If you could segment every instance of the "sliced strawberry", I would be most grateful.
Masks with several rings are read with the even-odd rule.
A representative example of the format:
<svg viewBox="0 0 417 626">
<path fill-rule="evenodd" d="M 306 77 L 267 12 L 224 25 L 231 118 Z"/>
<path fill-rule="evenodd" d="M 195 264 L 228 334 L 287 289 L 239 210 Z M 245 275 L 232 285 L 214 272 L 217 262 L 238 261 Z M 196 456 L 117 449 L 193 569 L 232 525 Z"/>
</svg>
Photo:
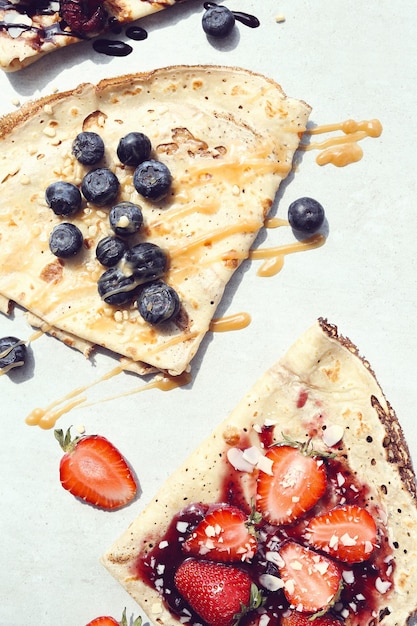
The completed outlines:
<svg viewBox="0 0 417 626">
<path fill-rule="evenodd" d="M 256 507 L 267 521 L 275 525 L 288 524 L 301 517 L 316 504 L 326 490 L 327 482 L 326 470 L 323 459 L 308 452 L 303 446 L 295 447 L 288 445 L 270 447 L 265 456 L 272 461 L 271 474 L 260 471 L 257 483 L 257 498 Z"/>
<path fill-rule="evenodd" d="M 235 566 L 189 558 L 184 561 L 177 569 L 174 579 L 177 589 L 190 606 L 204 621 L 209 626 L 230 626 L 238 620 L 240 615 L 261 605 L 261 596 L 248 574 Z"/>
<path fill-rule="evenodd" d="M 113 617 L 107 616 L 103 616 L 97 617 L 88 623 L 86 626 L 128 626 L 126 614 L 126 608 L 123 612 L 121 622 L 117 621 Z M 141 626 L 143 620 L 139 617 L 132 622 L 132 626 Z"/>
<path fill-rule="evenodd" d="M 299 611 L 309 613 L 316 613 L 330 606 L 335 600 L 341 587 L 342 573 L 338 565 L 331 559 L 293 541 L 289 541 L 281 547 L 279 553 L 283 563 L 278 563 L 281 578 L 284 584 L 283 591 L 289 603 Z"/>
<path fill-rule="evenodd" d="M 310 615 L 296 611 L 287 611 L 281 619 L 280 626 L 340 626 L 343 622 L 337 618 L 328 614 L 325 614 L 321 616 L 314 616 L 314 620 Z"/>
<path fill-rule="evenodd" d="M 209 512 L 206 516 L 196 527 L 184 543 L 182 547 L 185 552 L 193 556 L 199 556 L 222 562 L 248 561 L 252 559 L 257 550 L 257 539 L 252 521 L 242 510 L 232 505 L 224 504 Z"/>
<path fill-rule="evenodd" d="M 372 516 L 362 507 L 355 505 L 346 505 L 337 507 L 322 515 L 315 517 L 310 521 L 305 534 L 306 540 L 313 546 L 344 562 L 351 563 L 363 562 L 369 558 L 377 546 L 377 526 Z"/>
<path fill-rule="evenodd" d="M 136 482 L 126 461 L 119 451 L 106 438 L 97 435 L 77 437 L 72 441 L 69 428 L 64 438 L 63 430 L 55 430 L 55 435 L 65 453 L 60 462 L 60 478 L 62 486 L 75 496 L 90 504 L 106 509 L 114 509 L 125 505 L 133 499 L 137 492 Z"/>
</svg>

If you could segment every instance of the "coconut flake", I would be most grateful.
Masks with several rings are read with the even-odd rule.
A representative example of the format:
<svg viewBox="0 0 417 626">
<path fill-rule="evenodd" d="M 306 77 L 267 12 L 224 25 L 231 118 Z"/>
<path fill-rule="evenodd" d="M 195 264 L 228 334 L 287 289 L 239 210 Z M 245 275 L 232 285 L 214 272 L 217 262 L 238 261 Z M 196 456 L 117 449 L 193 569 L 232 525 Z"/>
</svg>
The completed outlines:
<svg viewBox="0 0 417 626">
<path fill-rule="evenodd" d="M 332 447 L 341 441 L 343 437 L 344 433 L 344 427 L 340 425 L 336 424 L 329 424 L 323 432 L 322 438 L 327 447 Z"/>
<path fill-rule="evenodd" d="M 233 467 L 237 471 L 249 472 L 249 473 L 253 472 L 254 466 L 243 458 L 243 451 L 238 448 L 230 448 L 227 452 L 227 458 L 229 462 Z"/>
<path fill-rule="evenodd" d="M 387 581 L 384 581 L 379 577 L 378 576 L 375 582 L 375 586 L 378 592 L 382 594 L 385 594 L 391 586 L 391 582 Z"/>
<path fill-rule="evenodd" d="M 277 591 L 284 587 L 284 583 L 280 577 L 274 576 L 270 574 L 262 574 L 259 578 L 260 582 L 265 589 L 272 592 Z"/>
<path fill-rule="evenodd" d="M 342 577 L 346 584 L 353 584 L 355 579 L 354 574 L 352 570 L 346 570 L 342 572 Z"/>
</svg>

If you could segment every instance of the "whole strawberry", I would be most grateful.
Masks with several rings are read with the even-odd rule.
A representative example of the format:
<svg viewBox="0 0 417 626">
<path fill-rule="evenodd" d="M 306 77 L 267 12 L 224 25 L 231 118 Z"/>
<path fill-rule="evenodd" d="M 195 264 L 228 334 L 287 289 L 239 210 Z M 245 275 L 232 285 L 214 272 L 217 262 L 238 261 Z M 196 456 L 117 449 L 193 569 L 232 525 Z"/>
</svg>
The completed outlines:
<svg viewBox="0 0 417 626">
<path fill-rule="evenodd" d="M 197 614 L 210 626 L 230 626 L 238 622 L 240 617 L 247 612 L 260 606 L 262 602 L 262 596 L 247 573 L 236 567 L 219 563 L 189 558 L 180 565 L 175 574 L 174 581 L 179 592 Z"/>
<path fill-rule="evenodd" d="M 116 621 L 113 617 L 107 616 L 103 616 L 97 617 L 88 623 L 86 626 L 128 626 L 126 615 L 126 609 L 124 609 L 121 621 Z M 133 621 L 132 626 L 141 626 L 143 620 L 139 617 Z"/>
<path fill-rule="evenodd" d="M 88 503 L 108 510 L 124 506 L 134 498 L 137 492 L 137 485 L 134 477 L 126 461 L 117 448 L 105 438 L 98 435 L 76 437 L 72 440 L 69 428 L 64 437 L 63 430 L 55 430 L 55 436 L 65 453 L 60 462 L 60 478 L 62 486 L 72 494 Z"/>
</svg>

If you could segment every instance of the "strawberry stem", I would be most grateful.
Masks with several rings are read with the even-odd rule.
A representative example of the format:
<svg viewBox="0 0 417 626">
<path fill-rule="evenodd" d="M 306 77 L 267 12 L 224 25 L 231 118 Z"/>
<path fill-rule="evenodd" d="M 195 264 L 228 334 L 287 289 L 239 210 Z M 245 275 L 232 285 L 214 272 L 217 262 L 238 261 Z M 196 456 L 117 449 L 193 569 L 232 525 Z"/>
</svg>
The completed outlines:
<svg viewBox="0 0 417 626">
<path fill-rule="evenodd" d="M 78 442 L 81 438 L 80 436 L 75 437 L 72 441 L 71 436 L 71 427 L 69 427 L 64 436 L 63 429 L 54 429 L 54 435 L 58 442 L 59 442 L 60 446 L 64 452 L 71 452 L 75 447 Z"/>
</svg>

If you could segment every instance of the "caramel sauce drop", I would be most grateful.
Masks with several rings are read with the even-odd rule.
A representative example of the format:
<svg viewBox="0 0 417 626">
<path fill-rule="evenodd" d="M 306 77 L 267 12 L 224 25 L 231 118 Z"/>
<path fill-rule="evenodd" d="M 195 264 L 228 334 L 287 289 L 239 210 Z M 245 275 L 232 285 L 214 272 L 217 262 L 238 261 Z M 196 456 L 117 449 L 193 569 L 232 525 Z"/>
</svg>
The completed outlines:
<svg viewBox="0 0 417 626">
<path fill-rule="evenodd" d="M 380 136 L 382 132 L 382 125 L 380 121 L 376 119 L 357 122 L 350 119 L 340 123 L 322 125 L 305 131 L 305 135 L 315 135 L 342 131 L 343 135 L 338 135 L 321 142 L 312 142 L 308 144 L 301 144 L 300 149 L 306 151 L 315 149 L 321 151 L 315 160 L 319 165 L 323 165 L 331 163 L 337 167 L 343 167 L 347 165 L 358 161 L 362 158 L 363 154 L 362 148 L 358 145 L 358 142 L 368 137 L 376 138 Z"/>
<path fill-rule="evenodd" d="M 211 322 L 209 327 L 210 331 L 215 332 L 225 332 L 237 330 L 241 330 L 249 325 L 251 321 L 251 318 L 249 314 L 245 312 L 241 312 L 234 314 L 218 318 L 213 318 Z"/>
</svg>

